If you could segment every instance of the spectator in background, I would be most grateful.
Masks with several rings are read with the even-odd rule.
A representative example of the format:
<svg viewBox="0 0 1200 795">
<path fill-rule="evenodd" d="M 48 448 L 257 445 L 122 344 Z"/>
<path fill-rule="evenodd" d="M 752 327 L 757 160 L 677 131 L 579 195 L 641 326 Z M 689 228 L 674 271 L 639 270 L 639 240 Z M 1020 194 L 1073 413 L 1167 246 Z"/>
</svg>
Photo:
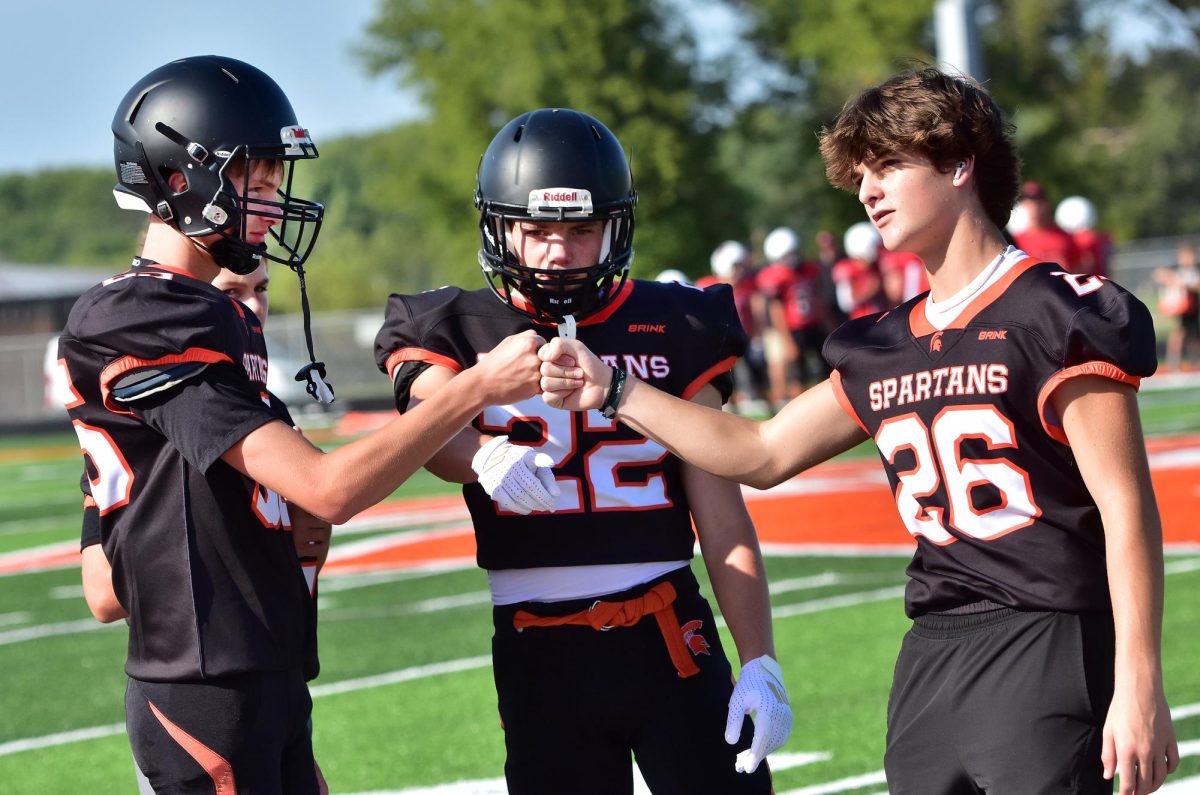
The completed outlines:
<svg viewBox="0 0 1200 795">
<path fill-rule="evenodd" d="M 845 233 L 843 241 L 846 256 L 835 264 L 832 275 L 836 287 L 837 301 L 841 310 L 851 319 L 883 311 L 886 307 L 878 265 L 879 255 L 882 245 L 880 235 L 871 222 L 863 221 L 850 226 Z"/>
<path fill-rule="evenodd" d="M 1091 201 L 1081 196 L 1070 196 L 1060 202 L 1055 212 L 1055 221 L 1060 228 L 1071 236 L 1076 246 L 1079 256 L 1079 266 L 1076 272 L 1107 277 L 1109 273 L 1109 261 L 1113 245 L 1110 235 L 1096 229 L 1097 217 L 1096 209 Z"/>
<path fill-rule="evenodd" d="M 757 276 L 758 287 L 767 297 L 769 322 L 783 343 L 785 359 L 783 394 L 786 400 L 796 396 L 808 386 L 828 376 L 829 371 L 820 353 L 825 334 L 820 296 L 821 267 L 816 263 L 803 259 L 800 235 L 788 227 L 777 227 L 764 238 L 763 253 L 767 263 Z"/>
<path fill-rule="evenodd" d="M 1160 288 L 1158 307 L 1160 313 L 1177 321 L 1169 333 L 1166 349 L 1166 369 L 1175 373 L 1190 365 L 1191 352 L 1200 340 L 1200 270 L 1197 266 L 1197 247 L 1191 242 L 1180 245 L 1177 250 L 1176 266 L 1156 269 L 1153 274 L 1153 278 Z"/>
<path fill-rule="evenodd" d="M 1075 240 L 1055 223 L 1051 206 L 1044 190 L 1039 183 L 1031 180 L 1024 183 L 1019 207 L 1024 215 L 1024 227 L 1012 230 L 1012 235 L 1017 246 L 1036 259 L 1059 264 L 1069 271 L 1078 272 L 1080 265 L 1080 256 Z"/>
<path fill-rule="evenodd" d="M 720 244 L 713 252 L 710 258 L 711 276 L 697 280 L 696 286 L 701 288 L 716 283 L 726 283 L 732 287 L 735 307 L 747 339 L 746 353 L 739 359 L 734 368 L 735 390 L 729 402 L 730 408 L 739 412 L 763 410 L 770 406 L 772 383 L 769 373 L 768 356 L 764 337 L 767 321 L 766 299 L 757 287 L 755 270 L 749 249 L 739 241 L 727 240 Z"/>
</svg>

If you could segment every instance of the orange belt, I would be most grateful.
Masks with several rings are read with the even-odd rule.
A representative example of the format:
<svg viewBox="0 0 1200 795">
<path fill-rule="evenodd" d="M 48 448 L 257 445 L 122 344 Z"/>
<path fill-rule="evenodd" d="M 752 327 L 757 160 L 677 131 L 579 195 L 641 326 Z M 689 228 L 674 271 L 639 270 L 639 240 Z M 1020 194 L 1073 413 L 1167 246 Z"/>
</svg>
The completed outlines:
<svg viewBox="0 0 1200 795">
<path fill-rule="evenodd" d="M 598 631 L 636 625 L 647 613 L 654 614 L 671 659 L 680 677 L 685 678 L 698 674 L 700 670 L 687 648 L 673 605 L 677 593 L 670 582 L 661 582 L 640 597 L 621 602 L 596 601 L 589 609 L 565 616 L 539 616 L 524 610 L 517 611 L 513 619 L 514 627 L 519 631 L 527 627 L 546 627 L 568 625 L 587 625 Z"/>
</svg>

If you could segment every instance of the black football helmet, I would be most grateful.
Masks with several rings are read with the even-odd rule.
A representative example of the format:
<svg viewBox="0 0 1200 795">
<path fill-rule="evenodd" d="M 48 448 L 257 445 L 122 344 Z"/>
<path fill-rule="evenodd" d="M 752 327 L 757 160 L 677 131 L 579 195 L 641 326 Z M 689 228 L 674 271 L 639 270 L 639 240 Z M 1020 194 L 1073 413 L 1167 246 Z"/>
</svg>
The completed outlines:
<svg viewBox="0 0 1200 795">
<path fill-rule="evenodd" d="M 222 239 L 212 244 L 194 241 L 211 252 L 218 265 L 240 274 L 251 273 L 263 257 L 298 269 L 310 255 L 322 222 L 324 206 L 291 196 L 295 161 L 319 157 L 306 129 L 300 126 L 289 100 L 273 79 L 252 65 L 230 58 L 210 55 L 179 59 L 152 71 L 136 83 L 120 102 L 112 123 L 118 181 L 113 194 L 121 208 L 149 211 L 193 239 L 218 233 Z M 284 171 L 277 201 L 245 201 L 252 160 L 283 161 Z M 245 242 L 246 217 L 250 215 L 269 216 L 281 219 L 269 232 L 281 253 L 271 253 L 266 244 L 254 245 Z M 187 187 L 177 194 L 168 184 L 168 175 L 176 170 L 185 176 Z M 241 162 L 241 186 L 232 185 L 230 165 Z"/>
<path fill-rule="evenodd" d="M 478 261 L 492 291 L 509 305 L 538 321 L 558 323 L 568 315 L 580 320 L 601 310 L 616 296 L 627 278 L 633 255 L 634 209 L 637 199 L 629 163 L 617 138 L 597 119 L 572 109 L 539 109 L 516 117 L 502 128 L 485 151 L 478 172 L 475 201 L 480 213 L 481 248 Z M 561 221 L 604 221 L 605 235 L 599 262 L 588 267 L 549 271 L 522 266 L 508 246 L 508 224 L 520 220 Z"/>
</svg>

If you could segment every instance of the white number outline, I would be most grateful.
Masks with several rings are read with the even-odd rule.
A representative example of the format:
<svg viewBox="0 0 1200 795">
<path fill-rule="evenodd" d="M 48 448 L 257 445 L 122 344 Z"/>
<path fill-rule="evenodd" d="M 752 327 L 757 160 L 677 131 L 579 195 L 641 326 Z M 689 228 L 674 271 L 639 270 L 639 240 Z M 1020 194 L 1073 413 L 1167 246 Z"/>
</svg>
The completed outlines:
<svg viewBox="0 0 1200 795">
<path fill-rule="evenodd" d="M 72 421 L 84 457 L 92 462 L 92 467 L 97 473 L 95 479 L 88 475 L 91 486 L 91 495 L 99 509 L 100 515 L 104 516 L 130 502 L 135 475 L 110 435 L 104 429 L 86 424 L 79 420 Z"/>
<path fill-rule="evenodd" d="M 915 412 L 884 420 L 875 436 L 876 444 L 887 461 L 894 466 L 897 454 L 906 449 L 913 451 L 914 465 L 911 469 L 895 473 L 898 481 L 894 495 L 901 518 L 911 535 L 920 536 L 941 547 L 959 540 L 947 529 L 947 525 L 965 536 L 989 542 L 1033 524 L 1043 513 L 1033 497 L 1031 479 L 1027 471 L 1003 458 L 962 458 L 961 445 L 965 439 L 981 439 L 991 451 L 1017 447 L 1014 424 L 994 406 L 986 404 L 945 407 L 928 426 Z M 1001 503 L 983 511 L 976 510 L 970 499 L 972 489 L 986 483 L 998 489 Z M 944 487 L 949 503 L 949 516 L 942 507 L 924 507 L 919 500 Z"/>
<path fill-rule="evenodd" d="M 652 466 L 666 459 L 668 451 L 656 442 L 644 438 L 598 441 L 583 454 L 584 475 L 593 512 L 660 510 L 676 505 L 668 495 L 665 473 L 652 473 L 641 483 L 620 482 L 618 475 L 622 468 L 634 466 Z M 578 426 L 571 413 L 550 407 L 539 396 L 510 406 L 489 406 L 480 416 L 479 427 L 485 433 L 508 434 L 517 422 L 536 423 L 542 430 L 540 441 L 529 446 L 550 456 L 556 469 L 579 453 Z M 555 514 L 583 512 L 583 484 L 579 477 L 555 475 L 562 492 L 557 499 Z M 603 418 L 597 410 L 584 413 L 583 429 L 590 432 L 616 432 L 618 422 Z M 493 501 L 493 507 L 499 515 L 518 515 L 500 509 Z"/>
</svg>

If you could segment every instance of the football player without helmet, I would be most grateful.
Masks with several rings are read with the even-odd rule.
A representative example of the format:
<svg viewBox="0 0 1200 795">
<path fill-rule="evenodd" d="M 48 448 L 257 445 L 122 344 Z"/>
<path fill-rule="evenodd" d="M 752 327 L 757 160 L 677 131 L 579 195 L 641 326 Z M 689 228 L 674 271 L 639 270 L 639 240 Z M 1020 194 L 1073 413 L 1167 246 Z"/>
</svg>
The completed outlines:
<svg viewBox="0 0 1200 795">
<path fill-rule="evenodd" d="M 118 203 L 151 215 L 145 239 L 131 269 L 92 287 L 74 304 L 58 346 L 65 401 L 84 455 L 84 485 L 119 607 L 128 613 L 126 728 L 139 765 L 160 792 L 193 786 L 201 768 L 217 785 L 309 794 L 319 792 L 311 743 L 304 729 L 312 709 L 306 682 L 316 675 L 315 600 L 292 539 L 290 505 L 337 524 L 387 496 L 486 405 L 536 394 L 539 338 L 531 332 L 498 343 L 486 358 L 445 385 L 445 406 L 419 410 L 326 455 L 296 432 L 285 406 L 267 392 L 267 353 L 258 317 L 210 283 L 224 270 L 246 274 L 268 259 L 299 269 L 311 252 L 323 214 L 321 205 L 291 195 L 294 162 L 318 156 L 280 87 L 259 69 L 228 57 L 200 56 L 172 61 L 139 80 L 120 103 L 113 124 Z M 238 717 L 252 712 L 267 717 L 251 727 Z M 279 254 L 264 244 L 274 238 Z"/>
<path fill-rule="evenodd" d="M 856 194 L 887 249 L 921 257 L 931 291 L 841 325 L 823 346 L 833 377 L 802 393 L 772 418 L 759 422 L 678 399 L 597 357 L 582 340 L 553 339 L 541 350 L 543 398 L 549 404 L 578 411 L 608 405 L 616 419 L 712 474 L 765 490 L 870 438 L 877 445 L 902 523 L 915 542 L 904 609 L 913 622 L 900 647 L 887 708 L 888 731 L 884 765 L 889 791 L 941 795 L 972 790 L 983 780 L 991 791 L 1109 793 L 1119 773 L 1121 795 L 1153 793 L 1177 765 L 1180 757 L 1162 684 L 1161 635 L 1163 596 L 1162 532 L 1138 417 L 1136 386 L 1157 367 L 1154 320 L 1136 296 L 1109 280 L 1068 272 L 1060 263 L 1039 261 L 1007 242 L 1002 230 L 1017 197 L 1019 164 L 1012 126 L 984 88 L 969 78 L 925 68 L 903 72 L 851 99 L 819 140 L 830 183 Z M 756 692 L 769 693 L 774 672 L 766 664 L 754 673 Z M 852 526 L 835 529 L 852 540 Z"/>
<path fill-rule="evenodd" d="M 771 778 L 761 759 L 786 741 L 792 721 L 774 657 L 764 569 L 754 531 L 737 486 L 680 463 L 661 447 L 599 412 L 573 416 L 549 407 L 539 398 L 487 407 L 473 425 L 430 460 L 428 470 L 462 485 L 476 533 L 478 564 L 488 571 L 494 619 L 493 661 L 507 753 L 505 771 L 509 792 L 609 793 L 628 788 L 632 748 L 652 792 L 767 793 Z M 436 397 L 440 383 L 515 329 L 538 328 L 589 341 L 615 361 L 632 362 L 665 389 L 715 407 L 730 395 L 729 369 L 746 344 L 727 284 L 700 290 L 683 284 L 629 279 L 637 198 L 627 157 L 615 135 L 596 118 L 569 108 L 544 108 L 519 115 L 497 132 L 480 161 L 475 195 L 481 241 L 478 259 L 487 288 L 392 295 L 376 343 L 377 364 L 392 378 L 398 410 L 411 411 Z M 756 685 L 763 677 L 745 676 L 737 697 L 710 606 L 700 593 L 690 563 L 695 544 L 693 516 L 708 570 L 746 671 L 774 670 L 776 689 Z M 751 733 L 747 711 L 757 711 Z"/>
</svg>

